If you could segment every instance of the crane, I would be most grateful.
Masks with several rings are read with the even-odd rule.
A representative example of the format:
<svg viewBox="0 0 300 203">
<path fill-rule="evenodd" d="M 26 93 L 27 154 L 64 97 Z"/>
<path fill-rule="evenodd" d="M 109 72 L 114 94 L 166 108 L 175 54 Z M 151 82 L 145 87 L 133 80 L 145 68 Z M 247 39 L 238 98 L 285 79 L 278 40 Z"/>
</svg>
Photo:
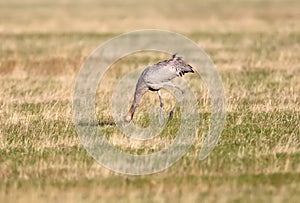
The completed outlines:
<svg viewBox="0 0 300 203">
<path fill-rule="evenodd" d="M 136 109 L 142 98 L 144 94 L 150 91 L 155 91 L 158 93 L 160 104 L 160 118 L 162 118 L 162 110 L 164 105 L 162 101 L 161 93 L 161 89 L 166 86 L 170 86 L 175 88 L 180 91 L 182 97 L 183 97 L 184 91 L 170 81 L 177 77 L 182 77 L 186 73 L 194 73 L 193 68 L 189 64 L 185 62 L 183 57 L 176 55 L 178 54 L 173 54 L 171 58 L 157 63 L 149 66 L 144 69 L 139 78 L 136 85 L 133 102 L 125 118 L 125 123 L 130 123 L 132 119 Z M 175 104 L 172 108 L 169 114 L 169 121 L 173 118 L 174 109 L 175 110 L 178 103 L 178 99 Z M 161 121 L 163 119 L 160 119 L 160 124 L 162 124 Z"/>
</svg>

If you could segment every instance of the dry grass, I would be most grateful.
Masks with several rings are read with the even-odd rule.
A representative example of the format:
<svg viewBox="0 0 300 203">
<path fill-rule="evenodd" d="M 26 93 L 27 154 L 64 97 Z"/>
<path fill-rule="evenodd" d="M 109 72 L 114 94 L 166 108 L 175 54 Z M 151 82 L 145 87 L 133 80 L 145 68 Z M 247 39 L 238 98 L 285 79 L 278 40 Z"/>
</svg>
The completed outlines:
<svg viewBox="0 0 300 203">
<path fill-rule="evenodd" d="M 221 1 L 201 1 L 189 0 L 184 2 L 164 1 L 157 3 L 153 0 L 141 3 L 134 0 L 124 1 L 62 1 L 58 2 L 27 0 L 21 2 L 15 1 L 0 1 L 0 168 L 0 202 L 38 202 L 42 201 L 69 202 L 102 202 L 122 200 L 126 202 L 233 202 L 298 202 L 300 187 L 300 84 L 300 50 L 299 3 L 295 0 L 287 1 L 251 0 L 243 1 L 230 0 L 227 4 Z M 197 139 L 188 154 L 172 167 L 158 174 L 147 176 L 129 177 L 116 174 L 98 165 L 88 154 L 80 143 L 75 131 L 72 119 L 72 90 L 76 76 L 82 63 L 96 46 L 121 32 L 144 28 L 160 28 L 173 30 L 185 34 L 200 45 L 213 59 L 222 78 L 227 98 L 227 122 L 221 138 L 217 146 L 208 158 L 200 162 L 196 158 L 206 133 L 209 120 L 209 98 L 204 84 L 197 77 L 190 75 L 186 78 L 195 91 L 201 113 Z M 177 116 L 166 131 L 155 140 L 143 143 L 131 141 L 119 135 L 108 108 L 112 93 L 111 89 L 126 72 L 168 57 L 164 54 L 146 52 L 130 56 L 119 61 L 112 67 L 100 85 L 97 100 L 97 113 L 103 130 L 110 141 L 117 146 L 133 153 L 150 153 L 168 145 L 173 138 L 172 134 L 178 123 Z M 147 109 L 158 104 L 156 94 L 148 94 L 136 116 L 135 122 L 146 126 L 148 121 Z M 166 95 L 166 108 L 170 108 L 173 101 L 171 95 Z"/>
</svg>

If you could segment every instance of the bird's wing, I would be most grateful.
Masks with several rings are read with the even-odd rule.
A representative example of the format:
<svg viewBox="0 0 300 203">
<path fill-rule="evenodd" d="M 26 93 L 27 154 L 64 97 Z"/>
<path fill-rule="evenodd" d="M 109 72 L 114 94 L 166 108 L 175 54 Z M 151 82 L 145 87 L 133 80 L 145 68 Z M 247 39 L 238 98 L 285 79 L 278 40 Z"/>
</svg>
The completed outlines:
<svg viewBox="0 0 300 203">
<path fill-rule="evenodd" d="M 168 82 L 170 81 L 176 77 L 179 76 L 179 72 L 174 68 L 169 65 L 152 65 L 154 66 L 150 66 L 144 77 L 145 82 L 150 83 L 157 83 L 155 84 Z"/>
</svg>

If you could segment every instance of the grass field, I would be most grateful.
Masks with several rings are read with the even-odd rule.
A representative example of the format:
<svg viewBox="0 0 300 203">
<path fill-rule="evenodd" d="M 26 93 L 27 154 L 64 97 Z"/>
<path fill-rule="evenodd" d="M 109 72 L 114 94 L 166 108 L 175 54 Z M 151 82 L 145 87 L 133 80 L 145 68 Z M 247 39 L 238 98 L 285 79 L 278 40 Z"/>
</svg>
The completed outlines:
<svg viewBox="0 0 300 203">
<path fill-rule="evenodd" d="M 296 0 L 232 0 L 226 1 L 216 0 L 158 1 L 152 0 L 143 2 L 135 0 L 121 1 L 72 0 L 56 1 L 40 0 L 8 1 L 0 0 L 0 183 L 0 202 L 114 202 L 120 200 L 124 202 L 298 202 L 300 197 L 300 3 Z M 75 130 L 72 118 L 72 94 L 74 82 L 81 65 L 91 52 L 101 43 L 124 32 L 144 28 L 166 29 L 183 34 L 196 42 L 211 56 L 221 76 L 225 88 L 227 108 L 227 117 L 226 124 L 218 144 L 209 157 L 201 162 L 196 158 L 207 130 L 210 117 L 209 108 L 210 103 L 206 88 L 201 81 L 195 90 L 201 113 L 198 136 L 188 154 L 173 166 L 160 173 L 146 176 L 128 176 L 117 174 L 100 166 L 89 155 L 81 144 Z M 119 135 L 108 108 L 103 102 L 109 102 L 115 85 L 122 75 L 128 71 L 170 57 L 164 54 L 146 52 L 125 58 L 117 62 L 109 71 L 99 87 L 96 106 L 101 128 L 111 142 L 122 149 L 135 153 L 150 153 L 168 145 L 178 124 L 178 114 L 156 141 L 143 143 L 131 141 Z M 157 96 L 153 93 L 147 95 L 138 112 L 134 121 L 145 127 L 148 121 L 147 109 L 158 104 Z M 191 83 L 198 84 L 199 79 L 190 74 L 186 77 Z M 170 108 L 173 101 L 168 94 L 166 109 Z M 122 66 L 121 72 L 118 66 Z"/>
</svg>

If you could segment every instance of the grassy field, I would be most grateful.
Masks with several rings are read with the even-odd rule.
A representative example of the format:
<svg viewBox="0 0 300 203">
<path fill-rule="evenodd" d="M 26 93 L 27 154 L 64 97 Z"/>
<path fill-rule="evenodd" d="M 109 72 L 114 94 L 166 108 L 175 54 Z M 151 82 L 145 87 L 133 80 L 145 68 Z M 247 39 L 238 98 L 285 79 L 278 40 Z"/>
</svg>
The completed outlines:
<svg viewBox="0 0 300 203">
<path fill-rule="evenodd" d="M 227 1 L 215 0 L 159 1 L 152 0 L 143 2 L 135 0 L 122 1 L 70 0 L 59 1 L 38 0 L 10 1 L 0 0 L 0 202 L 114 202 L 120 200 L 124 202 L 298 202 L 300 198 L 300 14 L 300 3 L 296 0 L 231 0 Z M 208 131 L 209 113 L 209 98 L 205 86 L 197 77 L 190 75 L 184 78 L 195 84 L 200 84 L 194 88 L 199 105 L 201 122 L 195 143 L 186 156 L 170 168 L 160 173 L 146 176 L 127 176 L 117 174 L 102 167 L 89 155 L 81 144 L 75 130 L 72 118 L 72 92 L 75 79 L 81 65 L 91 52 L 101 43 L 123 32 L 145 28 L 168 29 L 185 35 L 196 42 L 211 56 L 221 76 L 226 93 L 227 111 L 226 124 L 218 144 L 209 157 L 202 161 L 196 159 L 204 137 Z M 118 133 L 108 108 L 113 89 L 120 78 L 125 72 L 170 57 L 164 54 L 145 52 L 118 61 L 109 71 L 99 87 L 96 106 L 100 125 L 110 142 L 123 149 L 135 153 L 150 153 L 168 145 L 178 124 L 178 114 L 157 140 L 145 142 L 133 142 Z M 134 121 L 145 127 L 148 122 L 147 109 L 158 104 L 157 96 L 153 93 L 146 96 L 138 112 Z M 170 108 L 173 101 L 171 97 L 167 95 L 166 109 Z M 118 66 L 122 66 L 121 72 Z"/>
</svg>

